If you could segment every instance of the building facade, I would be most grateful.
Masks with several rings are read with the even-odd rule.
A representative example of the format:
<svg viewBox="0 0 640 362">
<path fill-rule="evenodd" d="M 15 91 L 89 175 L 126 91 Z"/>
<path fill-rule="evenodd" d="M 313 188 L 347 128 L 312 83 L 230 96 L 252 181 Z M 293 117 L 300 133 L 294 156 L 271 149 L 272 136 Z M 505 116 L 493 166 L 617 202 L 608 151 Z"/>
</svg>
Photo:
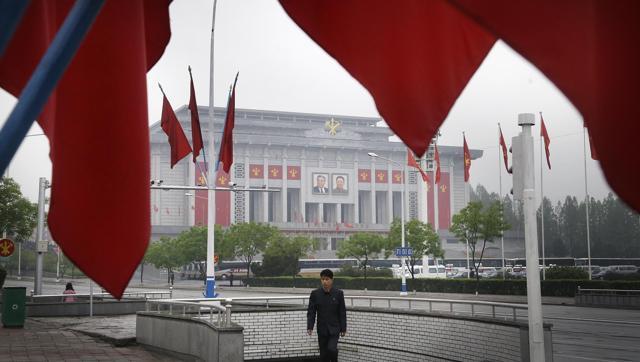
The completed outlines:
<svg viewBox="0 0 640 362">
<path fill-rule="evenodd" d="M 416 218 L 433 225 L 441 236 L 446 257 L 464 257 L 466 248 L 447 232 L 453 215 L 467 205 L 470 193 L 464 180 L 462 147 L 439 146 L 441 165 L 441 183 L 434 185 L 432 162 L 421 161 L 430 177 L 430 183 L 425 183 L 417 171 L 407 166 L 407 150 L 402 143 L 389 141 L 393 134 L 389 128 L 380 125 L 383 121 L 379 118 L 236 109 L 234 140 L 234 162 L 229 175 L 218 172 L 215 185 L 226 186 L 233 181 L 239 190 L 245 187 L 276 189 L 280 192 L 216 192 L 216 223 L 223 225 L 250 221 L 270 223 L 289 235 L 303 234 L 320 240 L 319 258 L 333 258 L 338 243 L 354 232 L 372 232 L 386 234 L 393 219 L 401 217 L 404 177 L 407 181 L 404 199 L 407 220 Z M 194 225 L 206 225 L 207 192 L 203 191 L 194 192 L 153 190 L 151 196 L 151 220 L 153 237 L 172 236 Z M 204 183 L 203 173 L 207 166 L 201 154 L 196 165 L 188 155 L 171 169 L 169 144 L 159 122 L 150 126 L 151 156 L 151 179 L 163 179 L 165 185 L 191 185 Z M 215 143 L 219 147 L 226 109 L 215 107 Z M 191 138 L 189 109 L 184 105 L 175 112 L 187 136 Z M 208 107 L 199 107 L 203 139 L 208 153 Z M 483 151 L 471 150 L 472 160 L 481 157 Z M 370 151 L 395 162 L 369 157 Z"/>
</svg>

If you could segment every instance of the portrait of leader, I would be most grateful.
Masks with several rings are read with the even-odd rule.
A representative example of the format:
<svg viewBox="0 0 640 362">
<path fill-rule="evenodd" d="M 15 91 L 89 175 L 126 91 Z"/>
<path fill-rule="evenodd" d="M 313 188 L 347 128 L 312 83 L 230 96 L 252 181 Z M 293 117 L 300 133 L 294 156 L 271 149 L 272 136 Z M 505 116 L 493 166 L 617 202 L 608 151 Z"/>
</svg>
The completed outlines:
<svg viewBox="0 0 640 362">
<path fill-rule="evenodd" d="M 329 175 L 325 173 L 314 173 L 312 174 L 313 186 L 312 193 L 315 194 L 329 194 L 328 178 Z"/>
<path fill-rule="evenodd" d="M 339 195 L 347 195 L 348 193 L 348 175 L 346 174 L 332 174 L 332 194 Z"/>
</svg>

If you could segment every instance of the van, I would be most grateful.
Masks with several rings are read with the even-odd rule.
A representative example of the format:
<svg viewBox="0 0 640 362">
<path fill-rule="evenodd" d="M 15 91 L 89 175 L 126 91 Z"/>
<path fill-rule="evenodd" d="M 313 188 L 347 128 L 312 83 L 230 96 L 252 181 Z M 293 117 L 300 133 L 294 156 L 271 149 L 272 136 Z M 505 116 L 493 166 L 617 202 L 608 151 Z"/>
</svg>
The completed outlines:
<svg viewBox="0 0 640 362">
<path fill-rule="evenodd" d="M 633 274 L 638 272 L 638 267 L 634 265 L 612 265 L 610 266 L 609 266 L 607 272 L 612 273 L 624 275 Z"/>
<path fill-rule="evenodd" d="M 421 265 L 415 265 L 413 269 L 415 278 L 447 278 L 446 269 L 444 265 L 437 265 L 439 266 L 429 265 L 426 269 Z M 401 269 L 399 265 L 393 265 L 393 274 L 395 278 L 401 278 Z M 411 278 L 411 274 L 409 268 L 405 266 L 404 269 L 406 278 Z"/>
</svg>

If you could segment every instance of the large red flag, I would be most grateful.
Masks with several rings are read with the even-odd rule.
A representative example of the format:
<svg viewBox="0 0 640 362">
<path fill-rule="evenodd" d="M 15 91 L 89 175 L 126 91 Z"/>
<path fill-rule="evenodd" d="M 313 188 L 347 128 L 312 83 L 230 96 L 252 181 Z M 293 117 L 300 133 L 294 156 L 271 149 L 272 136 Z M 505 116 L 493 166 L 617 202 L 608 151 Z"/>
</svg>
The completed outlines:
<svg viewBox="0 0 640 362">
<path fill-rule="evenodd" d="M 190 84 L 190 98 L 188 107 L 190 111 L 191 115 L 192 142 L 192 146 L 193 152 L 192 157 L 194 164 L 198 156 L 203 148 L 203 142 L 198 110 L 197 105 L 194 87 L 193 80 L 191 72 L 191 68 L 189 66 Z"/>
<path fill-rule="evenodd" d="M 173 168 L 180 160 L 188 155 L 192 151 L 181 125 L 176 116 L 165 94 L 163 92 L 163 104 L 161 122 L 161 126 L 163 130 L 167 135 L 171 150 L 171 168 Z"/>
<path fill-rule="evenodd" d="M 508 173 L 512 173 L 512 170 L 509 169 L 508 163 L 508 159 L 507 148 L 505 140 L 502 133 L 500 125 L 499 126 L 499 145 L 501 149 L 503 156 L 503 157 L 505 168 Z"/>
<path fill-rule="evenodd" d="M 471 156 L 466 140 L 466 138 L 463 134 L 463 147 L 464 169 L 464 182 L 468 182 L 470 175 L 471 160 Z"/>
<path fill-rule="evenodd" d="M 636 50 L 640 41 L 640 2 L 632 0 L 607 1 L 577 0 L 539 2 L 502 0 L 487 1 L 455 0 L 406 0 L 390 6 L 384 0 L 369 0 L 364 7 L 361 2 L 353 0 L 310 0 L 304 1 L 280 0 L 288 15 L 316 42 L 350 72 L 373 96 L 380 114 L 399 137 L 418 155 L 422 155 L 436 131 L 445 119 L 453 103 L 497 39 L 501 39 L 540 69 L 568 98 L 582 114 L 594 140 L 605 176 L 616 193 L 635 209 L 640 211 L 640 195 L 637 191 L 637 178 L 629 177 L 629 164 L 633 161 L 635 138 L 640 131 L 640 108 L 636 107 L 640 94 L 636 80 L 640 79 L 640 53 Z M 535 31 L 521 24 L 541 24 Z"/>
<path fill-rule="evenodd" d="M 229 97 L 223 135 L 220 147 L 219 162 L 217 163 L 222 163 L 222 166 L 225 173 L 229 173 L 229 171 L 233 162 L 233 131 L 235 123 L 235 91 L 238 75 L 237 74 Z"/>
<path fill-rule="evenodd" d="M 598 160 L 598 156 L 596 151 L 595 148 L 593 140 L 590 133 L 589 134 L 588 136 L 589 138 L 590 154 L 592 159 L 594 160 Z"/>
<path fill-rule="evenodd" d="M 548 168 L 551 169 L 550 160 L 550 149 L 549 151 L 550 140 L 544 121 L 544 120 L 541 113 L 540 112 L 541 124 L 541 131 L 540 136 L 543 138 L 546 156 L 546 160 L 548 165 Z"/>
<path fill-rule="evenodd" d="M 440 183 L 441 175 L 440 158 L 438 149 L 437 145 L 435 145 L 435 149 L 434 158 L 436 164 L 435 179 L 435 183 L 438 184 Z"/>
<path fill-rule="evenodd" d="M 407 149 L 407 153 L 408 157 L 407 165 L 418 169 L 422 177 L 423 181 L 428 183 L 429 179 L 428 175 L 424 172 L 415 159 L 411 150 Z"/>
<path fill-rule="evenodd" d="M 150 237 L 149 156 L 146 73 L 162 55 L 170 37 L 168 1 L 111 0 L 106 2 L 78 51 L 55 89 L 38 121 L 49 140 L 52 165 L 52 185 L 48 224 L 52 237 L 60 246 L 66 256 L 88 276 L 116 297 L 120 297 L 144 254 Z M 32 1 L 8 47 L 0 59 L 0 85 L 15 96 L 19 95 L 59 28 L 74 2 L 70 1 L 37 1 Z"/>
</svg>

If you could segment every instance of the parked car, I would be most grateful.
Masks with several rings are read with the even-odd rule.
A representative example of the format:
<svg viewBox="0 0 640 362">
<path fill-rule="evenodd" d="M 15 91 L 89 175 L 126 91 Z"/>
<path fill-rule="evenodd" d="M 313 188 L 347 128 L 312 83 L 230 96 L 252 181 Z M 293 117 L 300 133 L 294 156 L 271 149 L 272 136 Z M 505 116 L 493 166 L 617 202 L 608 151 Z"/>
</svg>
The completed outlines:
<svg viewBox="0 0 640 362">
<path fill-rule="evenodd" d="M 612 265 L 608 267 L 608 272 L 618 274 L 626 275 L 630 274 L 634 274 L 638 272 L 638 267 L 634 265 Z"/>
<path fill-rule="evenodd" d="M 497 268 L 493 267 L 480 267 L 478 271 L 481 278 L 493 278 L 498 276 L 498 272 Z"/>
</svg>

